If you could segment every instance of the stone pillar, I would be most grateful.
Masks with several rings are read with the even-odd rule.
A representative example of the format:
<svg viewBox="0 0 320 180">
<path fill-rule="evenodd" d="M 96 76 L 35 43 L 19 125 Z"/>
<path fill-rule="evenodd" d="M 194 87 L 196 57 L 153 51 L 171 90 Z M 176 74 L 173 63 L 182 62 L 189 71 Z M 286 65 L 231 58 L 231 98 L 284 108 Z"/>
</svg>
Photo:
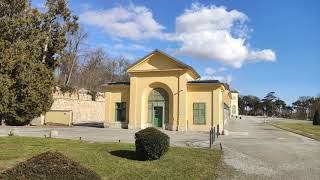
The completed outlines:
<svg viewBox="0 0 320 180">
<path fill-rule="evenodd" d="M 222 90 L 219 88 L 213 91 L 214 100 L 213 107 L 213 123 L 214 127 L 218 127 L 216 126 L 219 125 L 219 130 L 221 134 L 224 127 L 223 122 L 223 97 Z"/>
<path fill-rule="evenodd" d="M 187 84 L 185 80 L 186 78 L 186 74 L 185 74 L 180 77 L 179 86 L 179 121 L 179 126 L 178 131 L 187 131 Z"/>
<path fill-rule="evenodd" d="M 137 89 L 138 81 L 137 77 L 131 77 L 130 80 L 130 99 L 129 116 L 128 129 L 136 129 L 138 128 L 136 123 L 137 115 L 137 114 L 141 112 L 137 112 L 137 93 Z"/>
<path fill-rule="evenodd" d="M 111 124 L 113 120 L 112 121 L 111 112 L 111 92 L 105 92 L 105 116 L 104 127 L 110 127 Z"/>
</svg>

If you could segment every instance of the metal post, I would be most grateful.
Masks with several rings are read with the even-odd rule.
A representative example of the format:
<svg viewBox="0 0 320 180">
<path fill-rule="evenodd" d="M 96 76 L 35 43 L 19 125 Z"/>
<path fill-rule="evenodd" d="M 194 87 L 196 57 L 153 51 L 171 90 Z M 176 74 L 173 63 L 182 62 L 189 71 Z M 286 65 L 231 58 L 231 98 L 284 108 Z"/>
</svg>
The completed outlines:
<svg viewBox="0 0 320 180">
<path fill-rule="evenodd" d="M 219 125 L 217 125 L 217 134 L 216 132 L 217 136 L 217 139 L 220 134 L 219 131 L 220 133 L 219 129 Z"/>
<path fill-rule="evenodd" d="M 215 141 L 215 137 L 216 131 L 214 126 L 213 131 L 213 141 Z"/>
<path fill-rule="evenodd" d="M 213 134 L 212 129 L 210 129 L 210 133 L 209 137 L 210 135 L 209 140 L 209 146 L 211 150 L 212 147 L 212 132 Z"/>
</svg>

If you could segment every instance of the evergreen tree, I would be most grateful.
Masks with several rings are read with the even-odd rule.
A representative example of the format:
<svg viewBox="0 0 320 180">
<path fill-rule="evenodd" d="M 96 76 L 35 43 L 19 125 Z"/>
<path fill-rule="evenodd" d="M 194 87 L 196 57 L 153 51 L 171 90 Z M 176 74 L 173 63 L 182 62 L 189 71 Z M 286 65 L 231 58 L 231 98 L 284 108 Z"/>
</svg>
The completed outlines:
<svg viewBox="0 0 320 180">
<path fill-rule="evenodd" d="M 320 125 L 320 118 L 319 111 L 317 110 L 314 115 L 313 120 L 313 125 Z"/>
<path fill-rule="evenodd" d="M 32 119 L 49 110 L 53 102 L 52 95 L 52 90 L 55 84 L 53 73 L 58 63 L 59 56 L 66 44 L 66 33 L 77 31 L 77 17 L 72 17 L 65 0 L 48 0 L 46 4 L 46 11 L 42 12 L 31 7 L 29 0 L 0 0 L 0 94 L 0 119 L 4 119 L 8 125 L 23 125 L 29 123 Z"/>
</svg>

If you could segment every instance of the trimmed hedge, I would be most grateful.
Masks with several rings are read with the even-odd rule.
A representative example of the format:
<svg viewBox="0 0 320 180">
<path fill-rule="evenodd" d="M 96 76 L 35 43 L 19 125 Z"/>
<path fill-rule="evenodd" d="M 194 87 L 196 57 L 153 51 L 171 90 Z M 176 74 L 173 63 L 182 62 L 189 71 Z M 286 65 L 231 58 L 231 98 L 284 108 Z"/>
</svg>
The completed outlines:
<svg viewBox="0 0 320 180">
<path fill-rule="evenodd" d="M 0 174 L 0 179 L 16 179 L 21 180 L 30 179 L 52 179 L 69 180 L 73 179 L 84 180 L 90 179 L 91 180 L 97 180 L 101 179 L 97 173 L 82 166 L 78 163 L 73 161 L 61 153 L 54 151 L 49 151 L 44 153 L 37 155 L 26 161 L 19 164 L 13 168 L 6 171 Z"/>
<path fill-rule="evenodd" d="M 137 159 L 142 160 L 154 160 L 158 159 L 163 155 L 169 150 L 170 143 L 170 139 L 168 135 L 155 128 L 151 127 L 144 129 L 136 133 L 135 134 L 135 139 L 136 153 Z"/>
</svg>

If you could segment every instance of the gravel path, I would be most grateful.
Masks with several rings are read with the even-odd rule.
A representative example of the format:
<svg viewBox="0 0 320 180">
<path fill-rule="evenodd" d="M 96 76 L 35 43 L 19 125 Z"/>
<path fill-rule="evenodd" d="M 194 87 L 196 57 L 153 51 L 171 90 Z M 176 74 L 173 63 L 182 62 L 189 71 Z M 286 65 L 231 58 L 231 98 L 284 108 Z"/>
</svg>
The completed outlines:
<svg viewBox="0 0 320 180">
<path fill-rule="evenodd" d="M 19 136 L 40 137 L 49 136 L 49 132 L 52 130 L 57 130 L 58 134 L 57 138 L 70 139 L 75 139 L 77 140 L 81 137 L 82 140 L 92 142 L 113 142 L 134 143 L 134 135 L 138 130 L 122 129 L 103 128 L 85 127 L 81 127 L 77 126 L 73 127 L 12 127 L 6 126 L 4 127 L 0 127 L 0 136 L 8 136 L 10 130 L 15 128 L 18 132 Z M 167 131 L 163 131 L 170 136 L 170 141 L 172 146 L 195 147 L 209 147 L 208 133 L 198 132 L 185 132 Z"/>
<path fill-rule="evenodd" d="M 263 118 L 249 117 L 243 117 L 240 121 L 240 119 L 231 120 L 227 128 L 229 131 L 229 136 L 220 136 L 219 141 L 223 144 L 224 154 L 224 162 L 227 168 L 234 169 L 233 173 L 221 175 L 221 179 L 301 179 L 316 180 L 320 179 L 320 142 L 282 130 L 273 127 L 264 123 Z"/>
</svg>

